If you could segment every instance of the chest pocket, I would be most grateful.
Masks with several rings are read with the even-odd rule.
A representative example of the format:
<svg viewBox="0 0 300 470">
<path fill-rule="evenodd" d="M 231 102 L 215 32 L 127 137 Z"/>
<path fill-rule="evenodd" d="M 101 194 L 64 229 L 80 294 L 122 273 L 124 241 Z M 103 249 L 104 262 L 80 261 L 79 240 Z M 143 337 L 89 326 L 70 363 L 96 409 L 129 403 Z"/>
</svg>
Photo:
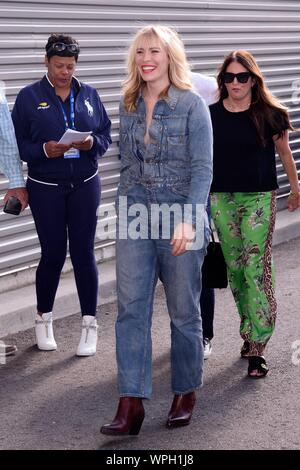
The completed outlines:
<svg viewBox="0 0 300 470">
<path fill-rule="evenodd" d="M 167 146 L 168 156 L 169 159 L 173 159 L 188 160 L 188 143 L 187 120 L 187 116 L 183 115 L 174 116 L 166 121 Z"/>
<path fill-rule="evenodd" d="M 187 143 L 187 135 L 169 135 L 167 138 L 168 143 L 172 146 L 173 145 L 186 145 Z"/>
<path fill-rule="evenodd" d="M 167 138 L 167 142 L 168 158 L 170 159 L 174 159 L 187 160 L 188 158 L 188 136 L 183 134 L 179 134 L 181 135 L 168 135 Z"/>
</svg>

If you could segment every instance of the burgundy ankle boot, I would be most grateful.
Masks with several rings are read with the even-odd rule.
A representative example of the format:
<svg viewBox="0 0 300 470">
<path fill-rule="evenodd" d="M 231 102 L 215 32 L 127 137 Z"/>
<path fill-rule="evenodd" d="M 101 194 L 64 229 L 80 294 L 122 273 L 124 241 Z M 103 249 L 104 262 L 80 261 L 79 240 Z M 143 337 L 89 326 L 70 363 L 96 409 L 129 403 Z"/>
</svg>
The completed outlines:
<svg viewBox="0 0 300 470">
<path fill-rule="evenodd" d="M 119 403 L 117 412 L 115 418 L 111 424 L 107 424 L 101 427 L 100 432 L 106 435 L 138 435 L 139 432 L 144 419 L 145 414 L 142 399 L 137 397 L 121 397 Z"/>
<path fill-rule="evenodd" d="M 193 410 L 196 400 L 196 396 L 194 391 L 184 395 L 174 395 L 174 397 L 171 408 L 169 412 L 168 417 L 166 424 L 168 428 L 183 426 L 188 425 L 191 419 Z"/>
</svg>

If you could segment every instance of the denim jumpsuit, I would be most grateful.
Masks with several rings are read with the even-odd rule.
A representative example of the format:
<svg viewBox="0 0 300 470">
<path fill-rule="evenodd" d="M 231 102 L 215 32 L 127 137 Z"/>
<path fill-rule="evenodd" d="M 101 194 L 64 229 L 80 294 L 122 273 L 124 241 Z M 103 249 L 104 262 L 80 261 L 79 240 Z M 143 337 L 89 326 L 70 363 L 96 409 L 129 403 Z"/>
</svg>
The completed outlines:
<svg viewBox="0 0 300 470">
<path fill-rule="evenodd" d="M 152 352 L 151 331 L 154 291 L 159 277 L 164 285 L 171 324 L 171 353 L 172 389 L 174 394 L 185 394 L 202 385 L 203 357 L 202 330 L 199 302 L 201 290 L 201 268 L 209 236 L 205 209 L 199 212 L 202 216 L 201 224 L 196 218 L 196 207 L 205 208 L 212 178 L 212 131 L 209 113 L 205 103 L 197 94 L 191 91 L 183 91 L 171 86 L 167 98 L 159 100 L 154 107 L 152 122 L 149 130 L 150 144 L 144 145 L 144 138 L 146 131 L 146 108 L 142 95 L 138 98 L 136 112 L 126 112 L 122 101 L 120 105 L 120 140 L 121 174 L 117 200 L 118 217 L 117 244 L 117 271 L 118 315 L 116 326 L 119 395 L 149 398 L 152 390 Z M 172 219 L 170 234 L 162 234 L 163 217 L 154 215 L 153 206 L 169 207 L 176 203 L 183 211 L 183 221 L 193 224 L 202 237 L 201 246 L 177 256 L 172 255 L 172 247 L 170 243 L 176 223 Z M 135 226 L 138 212 L 140 235 L 129 233 L 131 226 Z"/>
</svg>

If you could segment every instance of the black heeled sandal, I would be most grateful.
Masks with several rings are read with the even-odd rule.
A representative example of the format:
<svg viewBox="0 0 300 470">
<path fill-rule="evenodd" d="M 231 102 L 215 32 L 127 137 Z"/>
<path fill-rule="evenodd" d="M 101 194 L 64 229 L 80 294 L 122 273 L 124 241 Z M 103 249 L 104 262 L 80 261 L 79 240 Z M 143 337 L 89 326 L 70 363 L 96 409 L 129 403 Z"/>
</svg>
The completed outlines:
<svg viewBox="0 0 300 470">
<path fill-rule="evenodd" d="M 257 379 L 265 377 L 269 371 L 265 358 L 261 356 L 251 356 L 247 359 L 249 359 L 248 374 L 249 377 Z M 259 375 L 252 375 L 251 373 L 255 371 L 257 371 Z"/>
</svg>

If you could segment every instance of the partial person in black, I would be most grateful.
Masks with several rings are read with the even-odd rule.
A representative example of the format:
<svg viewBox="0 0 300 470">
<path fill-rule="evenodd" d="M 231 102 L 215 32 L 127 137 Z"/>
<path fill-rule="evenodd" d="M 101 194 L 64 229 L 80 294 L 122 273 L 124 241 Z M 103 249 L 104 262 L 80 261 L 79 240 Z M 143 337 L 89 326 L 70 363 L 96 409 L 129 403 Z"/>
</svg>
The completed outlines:
<svg viewBox="0 0 300 470">
<path fill-rule="evenodd" d="M 212 352 L 212 340 L 214 336 L 214 322 L 215 300 L 215 296 L 214 289 L 206 286 L 205 281 L 205 275 L 202 270 L 202 286 L 200 300 L 200 306 L 202 322 L 204 355 L 204 360 L 207 360 L 210 356 Z M 218 86 L 215 78 L 199 73 L 193 72 L 191 75 L 193 87 L 197 92 L 205 101 L 208 106 L 216 102 L 218 94 Z M 207 210 L 209 221 L 211 220 L 210 197 L 207 204 Z"/>
</svg>

